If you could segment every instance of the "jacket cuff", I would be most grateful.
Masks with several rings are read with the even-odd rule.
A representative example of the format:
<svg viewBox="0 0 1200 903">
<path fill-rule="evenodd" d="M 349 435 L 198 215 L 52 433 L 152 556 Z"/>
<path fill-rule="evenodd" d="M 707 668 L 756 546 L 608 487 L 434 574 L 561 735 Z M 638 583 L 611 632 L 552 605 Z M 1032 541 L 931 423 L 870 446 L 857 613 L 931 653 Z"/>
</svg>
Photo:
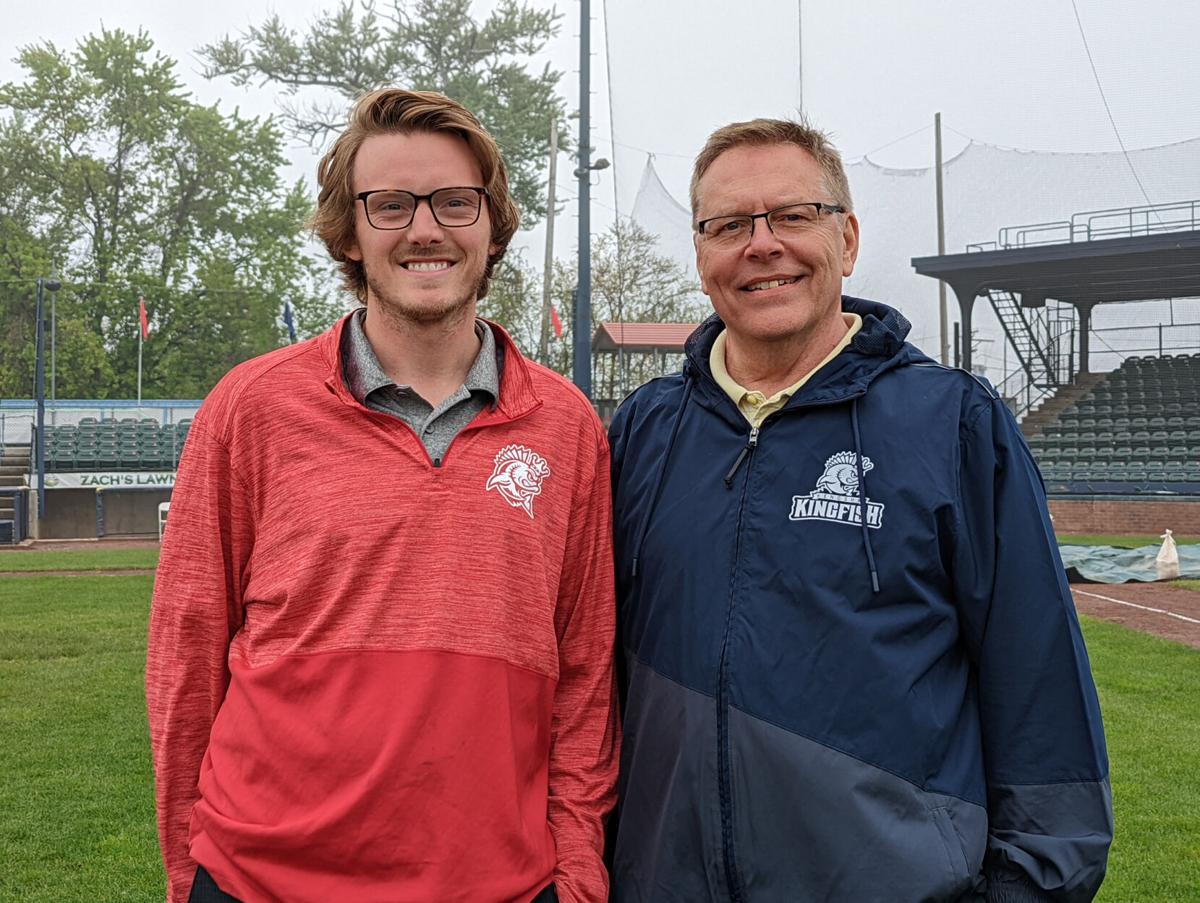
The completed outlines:
<svg viewBox="0 0 1200 903">
<path fill-rule="evenodd" d="M 1023 877 L 1018 877 L 1009 872 L 992 872 L 987 874 L 987 886 L 986 903 L 1053 903 L 1052 897 Z"/>
</svg>

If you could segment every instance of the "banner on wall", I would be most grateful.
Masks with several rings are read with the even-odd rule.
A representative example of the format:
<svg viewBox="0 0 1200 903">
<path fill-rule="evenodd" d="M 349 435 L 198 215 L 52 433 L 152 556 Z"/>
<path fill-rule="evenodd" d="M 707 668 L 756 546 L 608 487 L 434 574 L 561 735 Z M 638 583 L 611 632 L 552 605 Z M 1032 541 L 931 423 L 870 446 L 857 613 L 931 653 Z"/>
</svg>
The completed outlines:
<svg viewBox="0 0 1200 903">
<path fill-rule="evenodd" d="M 175 472 L 148 472 L 106 471 L 97 472 L 46 473 L 46 489 L 77 489 L 81 488 L 100 489 L 154 488 L 173 489 L 175 478 Z M 30 488 L 37 488 L 37 474 L 29 474 Z"/>
</svg>

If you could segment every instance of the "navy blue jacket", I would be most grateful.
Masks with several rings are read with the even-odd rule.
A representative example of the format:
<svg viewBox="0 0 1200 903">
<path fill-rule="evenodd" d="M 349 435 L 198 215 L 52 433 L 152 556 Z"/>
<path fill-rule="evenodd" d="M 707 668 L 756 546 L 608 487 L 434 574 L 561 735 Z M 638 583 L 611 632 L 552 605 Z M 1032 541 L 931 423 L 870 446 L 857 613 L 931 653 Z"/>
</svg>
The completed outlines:
<svg viewBox="0 0 1200 903">
<path fill-rule="evenodd" d="M 1049 519 L 1040 476 L 1010 412 L 986 384 L 961 371 L 939 366 L 903 340 L 909 324 L 889 307 L 846 297 L 842 307 L 863 317 L 863 328 L 848 346 L 754 432 L 712 377 L 707 356 L 723 325 L 714 315 L 689 338 L 684 373 L 648 382 L 623 403 L 612 424 L 615 541 L 626 700 L 612 897 L 624 903 L 727 901 L 1088 901 L 1101 883 L 1113 829 L 1107 759 L 1094 683 Z"/>
</svg>

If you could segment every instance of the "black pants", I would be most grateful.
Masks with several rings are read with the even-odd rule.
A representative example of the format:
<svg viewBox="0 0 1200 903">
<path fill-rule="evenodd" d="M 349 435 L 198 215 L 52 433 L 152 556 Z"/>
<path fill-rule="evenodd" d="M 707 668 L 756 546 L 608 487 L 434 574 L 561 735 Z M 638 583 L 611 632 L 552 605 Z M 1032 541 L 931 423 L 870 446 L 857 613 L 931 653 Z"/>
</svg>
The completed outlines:
<svg viewBox="0 0 1200 903">
<path fill-rule="evenodd" d="M 206 870 L 202 867 L 198 867 L 190 894 L 188 903 L 241 903 L 236 898 L 222 891 Z M 558 899 L 553 883 L 545 888 L 530 901 L 530 903 L 557 903 Z"/>
</svg>

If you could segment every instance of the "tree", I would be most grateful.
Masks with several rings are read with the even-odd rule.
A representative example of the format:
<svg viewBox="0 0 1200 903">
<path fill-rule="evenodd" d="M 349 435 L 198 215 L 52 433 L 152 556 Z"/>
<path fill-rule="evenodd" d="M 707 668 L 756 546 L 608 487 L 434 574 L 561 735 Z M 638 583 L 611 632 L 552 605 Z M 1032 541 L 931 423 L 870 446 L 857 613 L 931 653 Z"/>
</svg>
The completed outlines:
<svg viewBox="0 0 1200 903">
<path fill-rule="evenodd" d="M 534 358 L 540 332 L 540 315 L 542 303 L 542 277 L 531 266 L 520 249 L 510 248 L 495 270 L 487 296 L 479 301 L 478 314 L 503 326 L 524 354 Z"/>
<path fill-rule="evenodd" d="M 621 220 L 594 239 L 592 251 L 591 333 L 603 322 L 653 322 L 696 323 L 712 312 L 694 276 L 656 250 L 657 239 L 631 219 Z M 596 355 L 593 364 L 593 393 L 596 398 L 618 400 L 645 381 L 677 368 L 682 363 L 678 354 L 659 358 L 648 355 L 602 355 Z M 552 296 L 564 322 L 563 339 L 551 343 L 550 360 L 543 362 L 562 373 L 569 374 L 572 339 L 571 313 L 574 305 L 574 292 L 578 279 L 576 266 L 558 263 L 555 267 Z"/>
<path fill-rule="evenodd" d="M 229 76 L 240 86 L 256 81 L 281 85 L 292 99 L 284 104 L 284 118 L 293 134 L 318 147 L 344 126 L 347 105 L 369 91 L 391 85 L 444 92 L 474 112 L 495 137 L 504 154 L 514 195 L 530 226 L 545 214 L 542 174 L 552 121 L 563 122 L 563 102 L 556 92 L 561 73 L 546 65 L 538 72 L 528 71 L 529 59 L 542 51 L 557 32 L 559 17 L 553 10 L 538 10 L 516 0 L 500 0 L 484 21 L 473 18 L 470 0 L 394 0 L 382 8 L 370 0 L 357 9 L 353 0 L 345 0 L 335 11 L 319 16 L 303 37 L 285 25 L 277 14 L 235 38 L 228 36 L 199 50 L 209 77 Z M 320 98 L 297 99 L 300 91 L 320 93 Z M 560 132 L 560 146 L 566 146 L 567 134 Z"/>
<path fill-rule="evenodd" d="M 59 275 L 64 287 L 57 297 L 61 396 L 132 396 L 137 378 L 138 297 L 145 297 L 153 333 L 145 348 L 144 395 L 200 397 L 232 365 L 284 342 L 280 311 L 289 300 L 309 331 L 322 329 L 337 311 L 316 290 L 322 271 L 306 256 L 301 225 L 311 208 L 303 184 L 281 185 L 282 136 L 275 124 L 195 104 L 175 77 L 175 63 L 156 52 L 148 35 L 105 30 L 82 39 L 71 53 L 47 43 L 23 48 L 17 60 L 27 74 L 23 82 L 0 85 L 0 286 L 6 286 L 3 333 L 25 341 L 33 332 L 32 283 L 39 276 Z M 5 389 L 32 384 L 32 352 L 1 359 Z"/>
</svg>

